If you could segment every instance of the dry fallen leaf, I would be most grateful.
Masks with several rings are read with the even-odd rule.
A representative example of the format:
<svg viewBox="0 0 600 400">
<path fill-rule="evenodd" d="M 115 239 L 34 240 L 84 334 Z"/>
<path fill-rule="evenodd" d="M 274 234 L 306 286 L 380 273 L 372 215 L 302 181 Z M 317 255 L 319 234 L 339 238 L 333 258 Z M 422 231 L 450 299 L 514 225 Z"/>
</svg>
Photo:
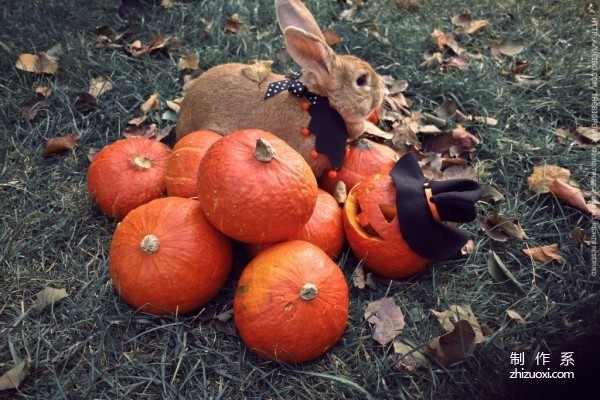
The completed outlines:
<svg viewBox="0 0 600 400">
<path fill-rule="evenodd" d="M 271 60 L 260 60 L 262 61 L 257 61 L 242 70 L 242 74 L 247 78 L 255 82 L 260 86 L 264 80 L 268 77 L 271 72 L 273 61 Z"/>
<path fill-rule="evenodd" d="M 491 202 L 498 202 L 504 200 L 504 196 L 496 189 L 493 187 L 489 185 L 482 185 L 482 192 L 481 199 L 482 201 Z"/>
<path fill-rule="evenodd" d="M 225 31 L 230 32 L 234 34 L 240 34 L 244 32 L 245 28 L 245 24 L 241 17 L 236 13 L 234 13 L 226 22 L 225 27 Z"/>
<path fill-rule="evenodd" d="M 511 238 L 522 240 L 527 240 L 528 237 L 516 219 L 509 219 L 497 213 L 492 213 L 486 219 L 479 221 L 481 222 L 481 226 L 487 234 L 494 239 L 501 241 L 506 241 L 497 239 L 495 235 L 496 233 L 500 232 Z"/>
<path fill-rule="evenodd" d="M 356 268 L 353 275 L 353 280 L 354 286 L 360 289 L 364 289 L 366 285 L 367 286 L 375 290 L 376 286 L 375 281 L 371 272 L 366 273 L 362 264 L 359 264 Z"/>
<path fill-rule="evenodd" d="M 43 151 L 44 155 L 49 155 L 74 148 L 76 144 L 79 139 L 79 135 L 75 134 L 69 134 L 46 139 L 46 145 Z"/>
<path fill-rule="evenodd" d="M 454 68 L 464 70 L 464 69 L 468 69 L 469 65 L 469 59 L 465 57 L 461 56 L 455 56 L 444 59 L 443 66 L 447 68 Z"/>
<path fill-rule="evenodd" d="M 461 255 L 468 255 L 472 253 L 475 245 L 473 240 L 471 239 L 469 239 L 465 245 L 461 248 Z"/>
<path fill-rule="evenodd" d="M 437 29 L 435 29 L 431 35 L 434 42 L 439 50 L 442 51 L 447 48 L 452 50 L 455 54 L 459 55 L 465 51 L 464 49 L 460 47 L 456 40 L 455 34 L 453 32 L 445 33 Z"/>
<path fill-rule="evenodd" d="M 589 149 L 600 146 L 600 137 L 598 130 L 588 127 L 579 127 L 574 130 L 569 130 L 560 128 L 555 131 L 555 135 L 558 137 L 558 141 L 561 143 L 573 146 L 578 148 Z"/>
<path fill-rule="evenodd" d="M 545 263 L 549 261 L 554 260 L 562 264 L 566 261 L 564 259 L 559 253 L 558 244 L 548 245 L 539 247 L 527 248 L 522 249 L 523 252 L 538 262 Z"/>
<path fill-rule="evenodd" d="M 511 39 L 503 41 L 501 44 L 500 42 L 498 49 L 501 54 L 508 56 L 515 56 L 522 52 L 525 48 L 524 43 L 521 39 Z"/>
<path fill-rule="evenodd" d="M 82 92 L 77 94 L 74 104 L 75 109 L 84 114 L 90 112 L 97 110 L 99 107 L 96 97 L 89 93 Z"/>
<path fill-rule="evenodd" d="M 433 52 L 429 50 L 427 50 L 423 55 L 424 60 L 426 60 L 419 66 L 432 69 L 442 65 L 443 61 L 443 56 L 441 52 Z"/>
<path fill-rule="evenodd" d="M 178 66 L 179 70 L 197 70 L 199 67 L 199 54 L 197 53 L 192 53 L 181 57 L 179 60 L 179 62 Z"/>
<path fill-rule="evenodd" d="M 570 205 L 586 213 L 591 214 L 595 219 L 600 219 L 600 210 L 595 204 L 585 202 L 582 191 L 578 188 L 571 185 L 567 182 L 557 179 L 551 185 L 549 190 L 560 200 L 564 201 Z"/>
<path fill-rule="evenodd" d="M 444 366 L 449 366 L 457 362 L 462 361 L 473 355 L 476 344 L 475 339 L 476 336 L 472 326 L 468 321 L 462 320 L 454 324 L 452 331 L 432 340 L 425 348 L 427 354 Z"/>
<path fill-rule="evenodd" d="M 513 320 L 520 324 L 521 325 L 525 325 L 526 323 L 525 319 L 516 311 L 511 309 L 507 309 L 509 310 L 506 310 L 507 315 Z"/>
<path fill-rule="evenodd" d="M 37 94 L 41 95 L 45 98 L 48 98 L 53 92 L 52 88 L 48 87 L 44 87 L 40 86 L 41 87 L 36 87 L 35 92 Z"/>
<path fill-rule="evenodd" d="M 394 340 L 404 327 L 404 317 L 400 309 L 396 304 L 394 298 L 388 297 L 367 304 L 364 314 L 365 319 L 371 324 L 373 331 L 373 339 L 384 345 Z"/>
<path fill-rule="evenodd" d="M 550 191 L 550 187 L 555 180 L 560 180 L 568 183 L 570 176 L 570 170 L 554 165 L 540 165 L 534 167 L 532 174 L 527 178 L 529 189 L 530 189 L 537 193 L 546 193 Z"/>
<path fill-rule="evenodd" d="M 159 105 L 159 94 L 157 93 L 153 93 L 140 107 L 142 111 L 142 112 L 147 113 L 154 108 L 157 108 Z"/>
<path fill-rule="evenodd" d="M 393 343 L 394 352 L 398 357 L 395 367 L 399 369 L 404 369 L 410 372 L 414 372 L 418 369 L 427 365 L 427 360 L 423 352 L 417 349 L 412 345 L 400 340 L 395 340 Z"/>
<path fill-rule="evenodd" d="M 488 20 L 473 20 L 472 15 L 468 13 L 464 13 L 455 16 L 451 18 L 452 23 L 462 29 L 466 34 L 472 35 L 477 32 L 488 24 Z"/>
<path fill-rule="evenodd" d="M 396 4 L 399 9 L 405 11 L 410 11 L 422 5 L 421 0 L 396 0 Z"/>
<path fill-rule="evenodd" d="M 580 243 L 586 246 L 590 246 L 592 244 L 591 240 L 588 240 L 585 238 L 586 234 L 584 229 L 580 228 L 577 228 L 570 232 L 569 236 L 573 238 L 579 242 Z"/>
<path fill-rule="evenodd" d="M 452 332 L 454 329 L 454 323 L 464 320 L 470 323 L 475 334 L 475 343 L 483 343 L 484 337 L 481 328 L 469 304 L 464 306 L 456 305 L 450 305 L 446 311 L 439 312 L 432 309 L 430 310 L 442 325 L 447 332 Z"/>
<path fill-rule="evenodd" d="M 100 75 L 91 79 L 89 88 L 88 93 L 95 97 L 97 97 L 110 90 L 113 88 L 113 85 L 109 78 L 103 75 Z"/>
<path fill-rule="evenodd" d="M 27 358 L 22 360 L 19 364 L 9 370 L 0 377 L 0 390 L 18 389 L 23 380 L 25 379 L 28 374 L 30 370 L 32 365 L 31 360 Z"/>
<path fill-rule="evenodd" d="M 508 269 L 504 263 L 494 251 L 491 251 L 488 260 L 488 272 L 496 282 L 503 286 L 505 290 L 514 295 L 525 295 L 526 293 L 522 286 Z"/>
<path fill-rule="evenodd" d="M 32 307 L 35 312 L 41 312 L 44 308 L 48 306 L 53 306 L 57 302 L 68 296 L 68 295 L 65 289 L 58 289 L 50 287 L 46 287 L 36 295 L 36 299 Z"/>
<path fill-rule="evenodd" d="M 48 107 L 48 103 L 46 100 L 42 100 L 30 106 L 24 106 L 21 111 L 21 117 L 27 122 L 29 122 L 33 120 L 37 116 L 38 112 L 47 108 Z"/>
<path fill-rule="evenodd" d="M 55 74 L 58 69 L 58 61 L 56 57 L 45 52 L 41 52 L 35 55 L 24 53 L 19 56 L 15 64 L 16 68 L 24 71 L 34 73 Z"/>
</svg>

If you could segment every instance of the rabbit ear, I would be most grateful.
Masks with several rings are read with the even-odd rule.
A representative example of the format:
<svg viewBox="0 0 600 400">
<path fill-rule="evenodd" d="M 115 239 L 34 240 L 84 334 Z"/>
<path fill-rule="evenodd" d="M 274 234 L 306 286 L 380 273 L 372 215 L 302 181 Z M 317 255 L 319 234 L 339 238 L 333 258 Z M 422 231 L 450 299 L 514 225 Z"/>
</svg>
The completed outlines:
<svg viewBox="0 0 600 400">
<path fill-rule="evenodd" d="M 310 33 L 296 27 L 290 26 L 284 30 L 284 38 L 287 50 L 291 56 L 304 70 L 312 72 L 317 75 L 320 82 L 330 74 L 334 60 L 336 56 L 334 52 L 324 41 Z"/>
<path fill-rule="evenodd" d="M 277 19 L 282 32 L 285 32 L 288 27 L 295 27 L 301 29 L 324 41 L 326 41 L 315 19 L 305 5 L 299 0 L 275 0 L 275 7 Z"/>
</svg>

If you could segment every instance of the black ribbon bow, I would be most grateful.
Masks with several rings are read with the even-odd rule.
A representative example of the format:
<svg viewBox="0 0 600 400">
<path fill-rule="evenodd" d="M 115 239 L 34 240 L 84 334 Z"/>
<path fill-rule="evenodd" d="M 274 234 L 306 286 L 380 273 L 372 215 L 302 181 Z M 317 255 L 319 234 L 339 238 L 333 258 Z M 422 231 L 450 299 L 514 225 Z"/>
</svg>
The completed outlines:
<svg viewBox="0 0 600 400">
<path fill-rule="evenodd" d="M 341 166 L 345 155 L 346 143 L 348 135 L 345 122 L 337 110 L 330 105 L 327 97 L 321 96 L 313 93 L 308 90 L 305 84 L 298 80 L 301 75 L 296 75 L 288 79 L 271 83 L 268 87 L 263 100 L 266 100 L 281 92 L 287 90 L 292 94 L 299 97 L 306 97 L 310 104 L 308 111 L 311 117 L 308 127 L 309 131 L 316 135 L 316 152 L 326 154 L 333 168 L 338 170 Z"/>
</svg>

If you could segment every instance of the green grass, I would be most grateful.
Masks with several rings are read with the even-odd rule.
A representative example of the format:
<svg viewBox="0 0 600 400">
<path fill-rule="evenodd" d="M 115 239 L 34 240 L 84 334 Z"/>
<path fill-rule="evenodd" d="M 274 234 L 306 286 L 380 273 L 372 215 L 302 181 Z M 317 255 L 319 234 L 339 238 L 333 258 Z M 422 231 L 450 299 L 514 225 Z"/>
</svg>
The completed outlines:
<svg viewBox="0 0 600 400">
<path fill-rule="evenodd" d="M 480 216 L 496 211 L 518 220 L 530 239 L 495 242 L 477 229 L 477 223 L 466 224 L 475 242 L 475 252 L 464 258 L 433 264 L 423 273 L 406 281 L 377 280 L 377 289 L 352 289 L 349 325 L 340 343 L 318 361 L 297 367 L 263 361 L 248 350 L 231 330 L 209 317 L 230 309 L 236 280 L 246 260 L 240 256 L 225 287 L 208 307 L 190 315 L 164 319 L 136 312 L 116 296 L 108 272 L 108 251 L 115 222 L 103 216 L 86 195 L 87 150 L 100 147 L 120 137 L 127 121 L 139 115 L 139 105 L 155 91 L 166 101 L 181 96 L 182 77 L 176 66 L 180 55 L 198 51 L 202 70 L 227 61 L 271 59 L 283 45 L 271 1 L 187 1 L 172 9 L 152 8 L 144 18 L 127 23 L 117 16 L 118 1 L 51 1 L 0 2 L 0 236 L 0 374 L 29 356 L 35 366 L 17 391 L 0 391 L 0 398 L 17 399 L 238 399 L 330 399 L 353 398 L 396 399 L 491 399 L 539 393 L 544 388 L 557 397 L 561 390 L 572 395 L 591 384 L 600 324 L 598 278 L 590 275 L 592 249 L 569 237 L 569 231 L 582 227 L 590 238 L 593 220 L 549 195 L 537 195 L 527 189 L 527 177 L 537 164 L 557 164 L 569 169 L 584 191 L 591 192 L 592 153 L 561 145 L 554 136 L 555 128 L 590 125 L 590 17 L 584 13 L 583 3 L 540 0 L 534 2 L 450 1 L 441 3 L 428 0 L 412 12 L 398 11 L 394 1 L 367 0 L 350 21 L 337 18 L 348 5 L 331 1 L 307 1 L 322 27 L 335 29 L 344 39 L 336 51 L 355 54 L 371 62 L 380 73 L 408 80 L 413 109 L 430 112 L 446 98 L 455 99 L 467 114 L 497 117 L 499 124 L 469 127 L 481 140 L 471 161 L 479 168 L 481 183 L 492 185 L 506 196 L 499 204 L 479 203 Z M 407 317 L 402 337 L 421 347 L 444 331 L 428 309 L 442 310 L 453 304 L 468 304 L 487 333 L 485 341 L 476 347 L 474 357 L 448 368 L 433 363 L 414 374 L 396 368 L 392 347 L 374 343 L 362 314 L 367 302 L 392 295 Z M 479 49 L 484 57 L 465 70 L 442 73 L 420 67 L 424 51 L 434 49 L 430 36 L 433 30 L 451 31 L 451 16 L 467 11 L 490 24 L 467 43 L 467 49 Z M 576 381 L 508 380 L 511 351 L 525 351 L 529 364 L 537 350 L 559 357 L 560 351 L 574 351 Z M 155 33 L 181 37 L 181 48 L 135 59 L 120 50 L 92 49 L 94 27 L 108 25 L 118 32 L 128 29 L 124 44 L 139 39 L 146 43 Z M 526 73 L 536 75 L 551 69 L 540 88 L 524 88 L 501 74 L 501 68 L 489 52 L 490 40 L 522 39 L 527 47 L 521 56 L 533 64 Z M 16 70 L 13 65 L 20 53 L 46 51 L 60 45 L 59 72 L 53 76 L 35 75 Z M 116 87 L 99 98 L 100 109 L 83 115 L 74 108 L 76 93 L 87 91 L 89 79 L 96 74 L 107 74 Z M 528 294 L 514 298 L 496 285 L 486 269 L 490 250 L 499 254 Z M 521 252 L 522 247 L 558 243 L 565 263 L 536 264 Z M 67 289 L 69 297 L 38 314 L 24 314 L 44 286 Z M 44 158 L 44 138 L 73 132 L 82 136 L 74 150 Z M 21 108 L 39 101 L 33 91 L 36 86 L 53 87 L 48 107 L 29 123 L 21 119 Z M 236 11 L 245 21 L 248 29 L 244 35 L 232 35 L 222 30 L 227 18 Z M 376 40 L 355 23 L 373 21 L 389 41 L 389 46 Z M 523 327 L 509 320 L 505 310 L 516 309 L 528 322 Z M 357 261 L 350 255 L 343 268 L 349 283 Z M 294 66 L 275 64 L 278 72 Z M 423 315 L 422 319 L 411 318 L 415 309 Z"/>
</svg>

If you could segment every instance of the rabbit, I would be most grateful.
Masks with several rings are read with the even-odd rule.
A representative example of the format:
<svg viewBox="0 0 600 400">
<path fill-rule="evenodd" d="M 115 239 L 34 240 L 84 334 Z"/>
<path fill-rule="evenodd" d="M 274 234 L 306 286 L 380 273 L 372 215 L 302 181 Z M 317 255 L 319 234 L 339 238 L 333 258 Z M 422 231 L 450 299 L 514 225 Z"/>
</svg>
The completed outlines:
<svg viewBox="0 0 600 400">
<path fill-rule="evenodd" d="M 216 66 L 203 73 L 187 87 L 180 107 L 176 131 L 177 140 L 193 131 L 203 129 L 213 130 L 224 135 L 236 130 L 255 128 L 270 132 L 282 139 L 305 158 L 318 179 L 324 171 L 332 170 L 330 159 L 326 154 L 315 153 L 316 137 L 305 130 L 312 117 L 306 110 L 306 100 L 285 90 L 269 98 L 265 98 L 269 84 L 287 79 L 282 75 L 271 73 L 260 83 L 245 77 L 242 71 L 249 65 L 237 63 L 229 63 Z M 386 136 L 384 132 L 366 119 L 383 103 L 385 88 L 382 79 L 368 63 L 352 55 L 336 55 L 333 49 L 328 45 L 315 19 L 301 0 L 275 0 L 276 17 L 283 34 L 286 47 L 291 57 L 303 70 L 300 80 L 309 92 L 327 98 L 331 106 L 341 118 L 342 130 L 345 123 L 347 138 L 342 136 L 342 152 L 345 151 L 346 140 L 353 140 L 366 132 Z"/>
</svg>

